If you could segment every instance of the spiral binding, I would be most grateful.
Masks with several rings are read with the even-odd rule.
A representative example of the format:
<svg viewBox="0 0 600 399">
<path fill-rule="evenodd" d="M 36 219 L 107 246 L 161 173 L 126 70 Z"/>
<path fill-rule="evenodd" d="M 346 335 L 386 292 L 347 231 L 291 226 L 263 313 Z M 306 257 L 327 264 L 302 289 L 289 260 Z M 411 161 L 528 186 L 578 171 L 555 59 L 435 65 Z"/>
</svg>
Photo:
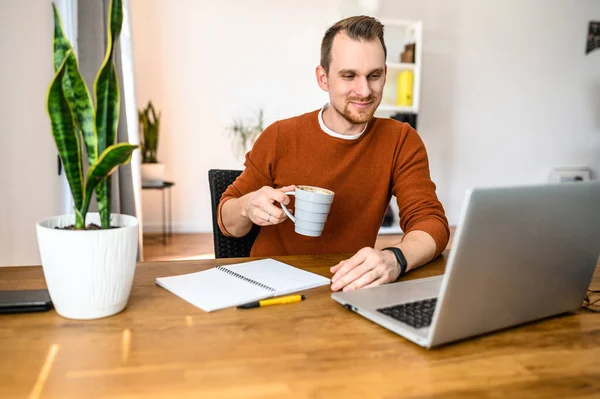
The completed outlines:
<svg viewBox="0 0 600 399">
<path fill-rule="evenodd" d="M 254 280 L 246 277 L 226 268 L 221 266 L 217 266 L 216 269 L 217 269 L 235 277 L 243 280 L 252 284 L 260 287 L 270 291 L 270 292 L 275 293 L 276 291 L 275 289 L 271 287 Z"/>
</svg>

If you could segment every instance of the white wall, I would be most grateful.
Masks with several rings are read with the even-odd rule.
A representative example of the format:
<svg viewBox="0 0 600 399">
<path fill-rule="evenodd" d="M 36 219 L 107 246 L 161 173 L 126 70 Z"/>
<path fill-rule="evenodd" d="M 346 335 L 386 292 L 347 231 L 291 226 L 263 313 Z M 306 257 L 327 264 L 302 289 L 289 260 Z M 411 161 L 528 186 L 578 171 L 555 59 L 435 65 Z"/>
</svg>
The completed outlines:
<svg viewBox="0 0 600 399">
<path fill-rule="evenodd" d="M 600 2 L 593 0 L 506 0 L 502 1 L 480 0 L 384 0 L 377 15 L 382 18 L 420 19 L 424 21 L 423 75 L 419 130 L 428 148 L 433 178 L 452 225 L 456 223 L 465 190 L 472 185 L 516 184 L 545 181 L 554 166 L 591 165 L 597 177 L 600 172 L 600 112 L 600 60 L 600 51 L 584 56 L 588 19 L 600 19 Z M 319 60 L 319 47 L 324 30 L 341 17 L 340 0 L 279 1 L 275 0 L 229 0 L 217 2 L 187 0 L 131 0 L 131 8 L 138 105 L 152 99 L 164 115 L 158 158 L 167 165 L 167 179 L 174 180 L 173 202 L 175 231 L 211 231 L 211 216 L 207 174 L 209 168 L 242 168 L 242 161 L 234 159 L 229 138 L 222 132 L 234 116 L 250 116 L 260 106 L 265 108 L 266 123 L 319 108 L 328 98 L 316 85 L 313 71 Z M 160 194 L 145 190 L 143 213 L 147 230 L 160 229 Z"/>
<path fill-rule="evenodd" d="M 570 1 L 566 0 L 457 0 L 442 2 L 431 0 L 386 0 L 379 15 L 410 19 L 422 19 L 424 24 L 423 75 L 419 131 L 429 151 L 433 179 L 438 184 L 438 194 L 453 225 L 457 221 L 465 190 L 471 186 L 538 183 L 547 181 L 552 167 L 590 165 L 596 179 L 600 174 L 600 49 L 586 56 L 584 51 L 589 20 L 600 20 L 600 2 L 593 0 Z"/>
<path fill-rule="evenodd" d="M 201 1 L 131 0 L 132 31 L 138 104 L 141 109 L 150 98 L 163 114 L 158 156 L 166 165 L 166 178 L 176 182 L 173 192 L 174 227 L 176 231 L 212 231 L 207 171 L 211 168 L 243 168 L 243 162 L 234 158 L 230 140 L 223 130 L 236 117 L 253 116 L 260 106 L 264 108 L 266 123 L 319 108 L 328 100 L 315 84 L 314 69 L 319 62 L 319 43 L 325 28 L 337 17 L 335 3 L 316 0 L 281 1 L 277 0 L 233 1 Z M 143 191 L 144 230 L 159 229 L 161 221 L 160 192 Z"/>
<path fill-rule="evenodd" d="M 57 173 L 57 153 L 54 146 L 45 105 L 46 90 L 53 76 L 52 57 L 52 46 L 53 22 L 51 0 L 1 0 L 0 5 L 0 52 L 2 59 L 0 66 L 0 266 L 40 264 L 35 227 L 36 222 L 60 213 L 61 207 L 61 181 Z"/>
</svg>

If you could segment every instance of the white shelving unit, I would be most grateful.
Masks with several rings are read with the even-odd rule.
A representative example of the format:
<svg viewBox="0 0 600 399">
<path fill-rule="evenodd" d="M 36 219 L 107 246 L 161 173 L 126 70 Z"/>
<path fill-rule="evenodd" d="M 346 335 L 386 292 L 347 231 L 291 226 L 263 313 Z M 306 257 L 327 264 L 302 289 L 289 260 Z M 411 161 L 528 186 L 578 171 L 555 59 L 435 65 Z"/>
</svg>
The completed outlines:
<svg viewBox="0 0 600 399">
<path fill-rule="evenodd" d="M 387 49 L 387 74 L 382 101 L 377 111 L 377 116 L 384 117 L 389 117 L 395 113 L 399 112 L 404 113 L 413 113 L 417 114 L 419 110 L 421 79 L 422 53 L 422 21 L 416 21 L 389 19 L 379 19 L 385 25 L 384 38 Z M 398 106 L 396 103 L 396 93 L 398 73 L 407 70 L 412 70 L 414 74 L 413 81 L 412 106 Z M 404 63 L 400 62 L 400 55 L 404 50 L 406 44 L 415 43 L 415 63 Z"/>
<path fill-rule="evenodd" d="M 396 113 L 411 113 L 418 114 L 419 110 L 421 79 L 422 55 L 422 21 L 417 21 L 390 19 L 380 19 L 381 23 L 385 26 L 384 37 L 387 49 L 387 57 L 386 61 L 387 69 L 386 84 L 384 88 L 382 101 L 376 112 L 377 117 L 390 117 Z M 398 72 L 412 70 L 414 75 L 413 81 L 412 106 L 400 106 L 396 104 L 396 93 Z M 379 234 L 401 234 L 398 218 L 398 209 L 395 197 L 392 197 L 391 206 L 394 213 L 394 220 L 391 227 L 380 227 Z M 405 44 L 414 43 L 415 47 L 414 63 L 401 63 L 400 54 L 405 50 Z"/>
</svg>

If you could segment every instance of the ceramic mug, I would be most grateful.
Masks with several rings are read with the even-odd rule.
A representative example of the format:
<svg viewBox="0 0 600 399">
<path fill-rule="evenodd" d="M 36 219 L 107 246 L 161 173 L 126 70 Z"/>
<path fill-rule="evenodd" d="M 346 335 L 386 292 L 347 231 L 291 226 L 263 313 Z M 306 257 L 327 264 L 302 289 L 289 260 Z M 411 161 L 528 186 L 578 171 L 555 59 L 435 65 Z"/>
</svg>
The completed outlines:
<svg viewBox="0 0 600 399">
<path fill-rule="evenodd" d="M 296 191 L 285 192 L 286 195 L 293 195 L 296 197 L 295 204 L 295 215 L 292 215 L 284 205 L 280 204 L 283 210 L 295 225 L 295 232 L 306 236 L 315 237 L 320 236 L 324 227 L 334 196 L 334 192 L 323 188 L 303 185 L 296 186 Z"/>
</svg>

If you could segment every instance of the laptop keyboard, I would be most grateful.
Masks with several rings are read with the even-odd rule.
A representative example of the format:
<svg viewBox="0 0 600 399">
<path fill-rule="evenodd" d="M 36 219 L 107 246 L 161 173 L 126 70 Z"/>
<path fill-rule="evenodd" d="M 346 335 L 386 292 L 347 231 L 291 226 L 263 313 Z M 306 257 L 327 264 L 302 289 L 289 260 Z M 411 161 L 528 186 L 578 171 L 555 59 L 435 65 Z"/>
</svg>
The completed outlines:
<svg viewBox="0 0 600 399">
<path fill-rule="evenodd" d="M 437 298 L 433 298 L 424 300 L 396 305 L 388 307 L 377 309 L 377 311 L 411 326 L 417 329 L 430 326 L 437 301 Z"/>
</svg>

